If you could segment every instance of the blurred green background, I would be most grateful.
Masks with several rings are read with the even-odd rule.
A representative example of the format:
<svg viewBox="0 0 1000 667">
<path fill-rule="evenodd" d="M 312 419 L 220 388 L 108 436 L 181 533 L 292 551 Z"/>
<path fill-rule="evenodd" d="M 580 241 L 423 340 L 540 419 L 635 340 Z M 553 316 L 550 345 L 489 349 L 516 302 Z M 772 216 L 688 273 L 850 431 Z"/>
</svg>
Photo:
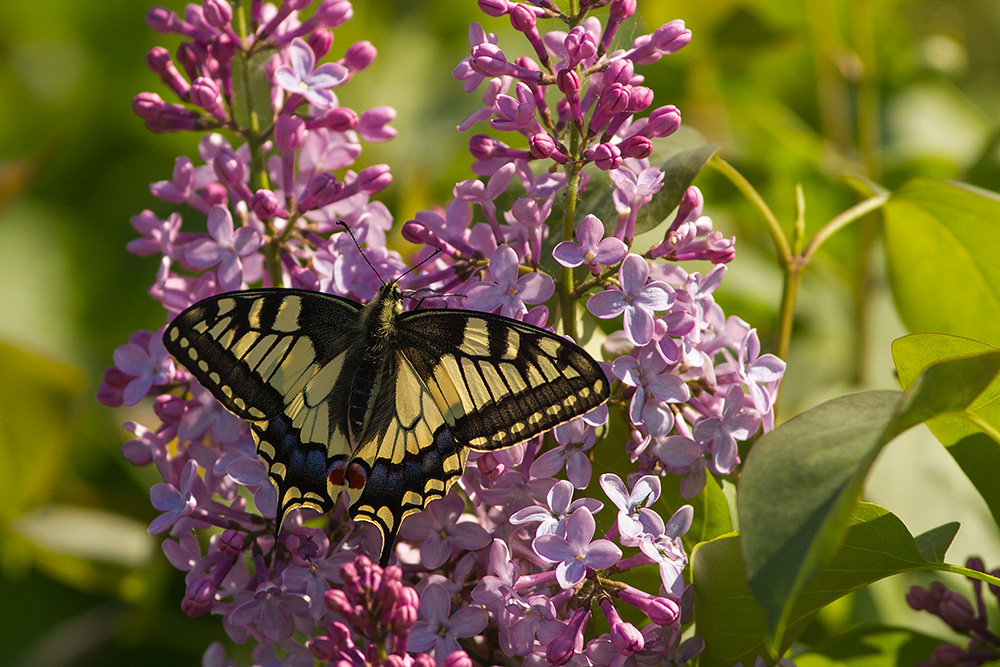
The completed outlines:
<svg viewBox="0 0 1000 667">
<path fill-rule="evenodd" d="M 157 329 L 165 314 L 146 293 L 156 268 L 154 259 L 132 257 L 123 248 L 135 235 L 128 219 L 147 207 L 164 216 L 173 209 L 149 195 L 148 183 L 169 177 L 176 156 L 196 154 L 197 134 L 151 135 L 129 108 L 133 95 L 148 90 L 170 97 L 144 64 L 144 53 L 155 44 L 174 50 L 178 38 L 154 34 L 143 22 L 148 7 L 133 0 L 108 0 L 99 5 L 58 0 L 5 4 L 0 34 L 0 416 L 0 665 L 198 664 L 206 645 L 223 636 L 219 617 L 189 618 L 179 610 L 185 584 L 144 528 L 156 514 L 147 501 L 153 471 L 134 468 L 121 458 L 123 420 L 153 423 L 147 407 L 111 411 L 96 404 L 94 394 L 113 351 L 136 329 Z M 892 187 L 917 174 L 962 180 L 992 190 L 1000 190 L 1000 57 L 1000 2 L 993 0 L 674 1 L 640 0 L 638 18 L 622 29 L 636 36 L 678 17 L 693 31 L 693 42 L 679 53 L 641 69 L 659 104 L 677 104 L 688 132 L 723 144 L 721 155 L 749 177 L 787 227 L 795 216 L 795 186 L 803 186 L 810 232 L 859 199 L 843 175 L 854 174 Z M 481 15 L 472 0 L 357 1 L 354 19 L 336 32 L 335 56 L 356 40 L 372 40 L 380 54 L 373 66 L 340 91 L 342 104 L 359 109 L 388 104 L 398 111 L 396 140 L 364 148 L 361 165 L 389 162 L 395 181 L 382 197 L 399 222 L 446 200 L 455 181 L 468 178 L 467 138 L 454 127 L 479 105 L 481 92 L 466 96 L 449 72 L 468 51 L 467 26 L 473 20 L 498 33 L 508 53 L 529 53 L 507 22 Z M 877 225 L 854 225 L 826 245 L 803 285 L 783 397 L 784 417 L 858 387 L 895 387 L 887 344 L 903 331 L 894 315 L 877 252 Z M 930 438 L 919 434 L 889 451 L 869 482 L 869 495 L 901 516 L 914 534 L 953 518 L 964 523 L 949 560 L 980 552 L 990 567 L 1000 567 L 1000 548 L 987 513 Z M 727 313 L 739 315 L 758 328 L 768 346 L 781 286 L 768 236 L 753 210 L 721 176 L 707 169 L 697 180 L 718 229 L 737 236 L 737 255 L 719 297 Z M 844 615 L 877 614 L 904 625 L 919 622 L 903 608 L 897 583 L 887 593 L 865 592 Z"/>
</svg>

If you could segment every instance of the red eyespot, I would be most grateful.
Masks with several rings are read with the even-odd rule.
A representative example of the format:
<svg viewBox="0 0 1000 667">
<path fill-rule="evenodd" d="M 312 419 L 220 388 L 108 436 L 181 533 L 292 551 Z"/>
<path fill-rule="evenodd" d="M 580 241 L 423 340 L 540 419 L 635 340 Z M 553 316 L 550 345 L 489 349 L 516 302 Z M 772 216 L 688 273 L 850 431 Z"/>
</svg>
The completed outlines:
<svg viewBox="0 0 1000 667">
<path fill-rule="evenodd" d="M 358 463 L 352 463 L 347 470 L 348 487 L 356 490 L 363 489 L 366 483 L 367 475 L 362 465 Z"/>
<path fill-rule="evenodd" d="M 335 486 L 344 486 L 345 484 L 346 461 L 337 461 L 332 467 L 328 475 L 329 483 Z"/>
</svg>

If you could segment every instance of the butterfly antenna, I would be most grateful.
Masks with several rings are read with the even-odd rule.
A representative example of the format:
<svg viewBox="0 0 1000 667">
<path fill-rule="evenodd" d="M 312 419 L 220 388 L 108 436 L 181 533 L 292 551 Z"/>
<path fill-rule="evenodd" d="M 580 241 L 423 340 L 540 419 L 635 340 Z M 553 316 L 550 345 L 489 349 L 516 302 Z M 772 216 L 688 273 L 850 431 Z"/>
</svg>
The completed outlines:
<svg viewBox="0 0 1000 667">
<path fill-rule="evenodd" d="M 356 246 L 365 262 L 366 262 L 376 276 L 381 281 L 384 287 L 385 282 L 367 257 L 364 251 L 361 247 L 352 231 L 345 221 L 341 220 L 338 220 L 338 224 L 344 227 L 344 228 Z"/>
<path fill-rule="evenodd" d="M 436 248 L 432 254 L 422 260 L 412 267 L 408 269 L 403 273 L 396 278 L 396 282 L 407 275 L 414 272 L 421 266 L 427 263 L 432 260 L 441 252 L 441 248 Z"/>
</svg>

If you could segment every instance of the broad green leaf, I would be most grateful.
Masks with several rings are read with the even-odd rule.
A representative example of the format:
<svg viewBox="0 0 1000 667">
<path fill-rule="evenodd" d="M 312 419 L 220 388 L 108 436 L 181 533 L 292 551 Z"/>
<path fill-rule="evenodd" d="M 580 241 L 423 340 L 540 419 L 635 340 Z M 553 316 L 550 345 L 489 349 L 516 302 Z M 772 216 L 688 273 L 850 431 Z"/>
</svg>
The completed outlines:
<svg viewBox="0 0 1000 667">
<path fill-rule="evenodd" d="M 885 206 L 885 236 L 891 288 L 896 307 L 906 327 L 912 332 L 935 332 L 962 335 L 1000 346 L 1000 248 L 1000 195 L 965 185 L 923 178 L 910 181 L 896 192 Z"/>
<path fill-rule="evenodd" d="M 678 206 L 685 192 L 695 178 L 721 146 L 720 141 L 682 150 L 670 156 L 659 167 L 665 172 L 662 186 L 652 199 L 638 214 L 635 231 L 636 235 L 654 228 L 662 222 Z M 610 185 L 596 190 L 597 194 L 587 199 L 581 207 L 582 212 L 595 215 L 602 221 L 608 234 L 612 234 L 616 226 L 617 216 L 613 200 L 614 187 Z"/>
<path fill-rule="evenodd" d="M 835 556 L 818 571 L 789 610 L 786 631 L 776 648 L 779 655 L 786 651 L 822 607 L 859 588 L 891 575 L 912 570 L 937 569 L 936 564 L 927 562 L 922 556 L 913 538 L 899 519 L 883 508 L 867 503 L 854 505 L 847 527 Z M 701 667 L 730 667 L 742 660 L 745 665 L 751 665 L 756 655 L 766 656 L 768 651 L 768 613 L 757 601 L 751 592 L 739 551 L 739 535 L 732 533 L 700 545 L 694 551 L 691 559 L 692 577 L 695 587 L 695 633 L 705 639 L 706 649 L 700 660 Z"/>
<path fill-rule="evenodd" d="M 959 522 L 950 522 L 929 530 L 915 537 L 915 541 L 923 557 L 929 562 L 943 563 L 946 552 L 951 545 L 960 527 Z"/>
<path fill-rule="evenodd" d="M 769 632 L 779 641 L 795 598 L 832 554 L 860 495 L 865 477 L 882 447 L 908 428 L 943 413 L 963 410 L 992 382 L 1000 368 L 1000 352 L 948 361 L 929 367 L 905 394 L 888 391 L 864 392 L 837 398 L 801 414 L 759 439 L 748 456 L 739 485 L 739 523 L 742 533 L 741 548 L 753 593 L 767 611 Z"/>
<path fill-rule="evenodd" d="M 698 174 L 721 147 L 721 141 L 684 150 L 670 157 L 661 165 L 664 175 L 662 187 L 647 205 L 642 208 L 637 217 L 635 229 L 635 235 L 654 229 L 665 220 L 670 213 L 679 205 L 686 191 Z"/>
<path fill-rule="evenodd" d="M 916 664 L 929 658 L 934 649 L 945 640 L 905 628 L 882 626 L 868 626 L 854 629 L 835 638 L 822 647 L 796 655 L 795 660 L 796 667 L 884 667 L 889 666 L 904 667 Z"/>
<path fill-rule="evenodd" d="M 995 522 L 1000 526 L 1000 444 L 981 429 L 964 417 L 953 415 L 943 415 L 927 421 L 928 428 L 945 447 L 982 497 L 990 510 Z M 942 360 L 966 357 L 992 351 L 996 353 L 997 348 L 974 340 L 942 334 L 914 334 L 893 341 L 892 352 L 901 386 L 906 390 L 922 370 L 931 364 Z M 971 403 L 968 410 L 995 429 L 1000 429 L 1000 378 L 998 378 Z"/>
<path fill-rule="evenodd" d="M 46 500 L 53 488 L 61 482 L 61 474 L 74 430 L 76 409 L 85 384 L 81 372 L 74 367 L 33 354 L 8 344 L 0 343 L 0 419 L 0 455 L 4 464 L 0 467 L 0 526 L 6 525 L 13 517 Z"/>
</svg>

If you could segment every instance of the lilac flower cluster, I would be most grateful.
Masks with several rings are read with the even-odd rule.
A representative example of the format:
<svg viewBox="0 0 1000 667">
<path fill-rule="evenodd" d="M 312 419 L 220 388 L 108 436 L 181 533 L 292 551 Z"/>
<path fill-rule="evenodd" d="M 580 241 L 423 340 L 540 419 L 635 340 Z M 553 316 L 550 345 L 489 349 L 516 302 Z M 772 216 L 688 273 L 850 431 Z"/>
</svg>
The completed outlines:
<svg viewBox="0 0 1000 667">
<path fill-rule="evenodd" d="M 681 576 L 688 560 L 681 539 L 691 525 L 693 509 L 685 504 L 664 520 L 660 477 L 679 474 L 684 497 L 697 496 L 710 473 L 727 476 L 739 463 L 737 443 L 770 426 L 784 362 L 761 352 L 755 331 L 736 317 L 727 318 L 712 297 L 734 252 L 733 241 L 713 230 L 698 190 L 690 187 L 661 241 L 646 250 L 633 247 L 637 216 L 662 187 L 664 172 L 648 162 L 654 141 L 677 130 L 681 113 L 671 105 L 657 106 L 637 69 L 685 46 L 691 38 L 682 21 L 674 21 L 617 49 L 618 29 L 636 10 L 635 0 L 586 3 L 570 16 L 550 2 L 478 1 L 492 18 L 507 17 L 534 54 L 510 59 L 493 36 L 476 23 L 470 30 L 471 53 L 453 72 L 468 93 L 484 87 L 483 106 L 459 125 L 463 131 L 479 123 L 512 135 L 511 146 L 483 133 L 470 138 L 474 178 L 458 183 L 445 207 L 418 213 L 402 226 L 402 236 L 420 247 L 408 260 L 420 270 L 404 274 L 407 261 L 385 243 L 393 221 L 386 207 L 370 198 L 392 180 L 386 164 L 353 171 L 364 142 L 390 139 L 391 108 L 357 111 L 340 105 L 337 91 L 372 62 L 377 52 L 368 41 L 349 45 L 336 61 L 316 64 L 333 50 L 333 30 L 353 15 L 348 0 L 323 0 L 306 16 L 313 0 L 254 1 L 236 15 L 226 0 L 205 0 L 180 16 L 158 7 L 146 17 L 155 30 L 184 38 L 174 54 L 154 47 L 146 62 L 178 99 L 170 104 L 151 92 L 136 96 L 133 108 L 152 131 L 205 130 L 196 158 L 178 157 L 170 180 L 152 184 L 154 197 L 189 209 L 186 227 L 179 212 L 162 219 L 146 210 L 131 220 L 140 237 L 127 246 L 131 252 L 160 259 L 150 293 L 171 317 L 199 299 L 252 284 L 304 288 L 368 301 L 382 284 L 364 260 L 408 290 L 421 290 L 422 306 L 485 310 L 548 327 L 552 304 L 565 334 L 575 338 L 580 304 L 614 329 L 603 344 L 616 385 L 610 403 L 553 430 L 554 446 L 541 438 L 505 450 L 472 454 L 460 484 L 401 525 L 395 565 L 382 570 L 360 553 L 377 554 L 372 526 L 350 522 L 343 501 L 324 518 L 307 509 L 290 512 L 276 541 L 273 531 L 277 498 L 246 425 L 223 409 L 163 348 L 160 331 L 139 331 L 117 350 L 98 395 L 105 406 L 131 406 L 150 396 L 157 425 L 129 424 L 124 456 L 135 465 L 155 465 L 164 482 L 151 489 L 151 504 L 162 513 L 150 524 L 171 563 L 186 574 L 185 613 L 220 615 L 231 640 L 255 643 L 254 664 L 419 665 L 571 664 L 576 665 L 683 664 L 702 650 L 700 638 L 680 639 L 692 597 Z M 624 447 L 634 465 L 623 478 L 606 472 L 593 483 L 593 451 Z M 614 213 L 578 215 L 576 202 L 585 189 L 613 188 Z M 608 420 L 625 420 L 632 436 L 627 443 L 606 438 Z M 259 63 L 270 89 L 267 100 L 252 99 L 254 67 Z M 695 258 L 715 264 L 707 274 L 689 273 L 678 264 Z M 620 573 L 637 568 L 649 573 L 642 588 L 621 581 Z M 618 514 L 597 533 L 604 501 L 610 500 Z M 227 664 L 220 644 L 206 651 L 206 664 Z M 543 24 L 574 26 L 541 33 Z M 604 24 L 592 13 L 607 6 Z M 365 254 L 340 226 L 347 224 Z"/>
<path fill-rule="evenodd" d="M 973 587 L 974 605 L 965 597 L 949 589 L 939 582 L 934 582 L 927 588 L 912 586 L 906 597 L 908 604 L 915 610 L 926 611 L 939 617 L 954 631 L 969 638 L 965 649 L 953 643 L 941 643 L 929 658 L 919 663 L 917 667 L 948 667 L 961 665 L 972 667 L 997 661 L 1000 657 L 1000 637 L 989 629 L 982 580 L 970 579 Z M 966 568 L 980 572 L 987 573 L 985 565 L 981 558 L 971 556 L 966 563 Z M 989 583 L 988 590 L 996 599 L 1000 601 L 1000 588 Z M 1000 569 L 995 569 L 988 574 L 1000 578 Z"/>
</svg>

